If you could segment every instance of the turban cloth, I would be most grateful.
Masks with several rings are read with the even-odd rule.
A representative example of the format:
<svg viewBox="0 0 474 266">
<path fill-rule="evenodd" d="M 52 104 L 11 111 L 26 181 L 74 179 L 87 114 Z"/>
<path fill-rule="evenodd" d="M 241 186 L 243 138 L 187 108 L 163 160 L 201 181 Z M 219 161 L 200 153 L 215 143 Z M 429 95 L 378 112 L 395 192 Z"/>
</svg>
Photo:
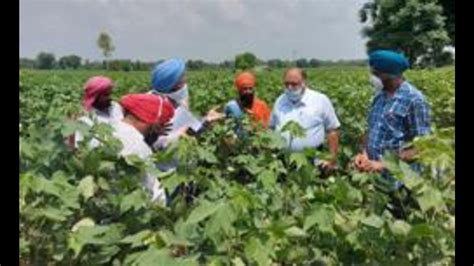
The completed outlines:
<svg viewBox="0 0 474 266">
<path fill-rule="evenodd" d="M 397 76 L 401 75 L 405 70 L 409 68 L 409 63 L 405 56 L 399 53 L 387 50 L 379 50 L 374 52 L 370 53 L 369 58 L 369 65 L 374 69 L 383 73 L 389 74 Z"/>
<path fill-rule="evenodd" d="M 113 83 L 112 80 L 106 77 L 102 76 L 96 76 L 91 78 L 86 82 L 85 87 L 85 92 L 83 100 L 83 106 L 86 111 L 90 111 L 92 107 L 98 96 L 107 92 L 111 91 L 113 87 Z"/>
<path fill-rule="evenodd" d="M 183 60 L 179 59 L 171 59 L 157 65 L 152 72 L 152 87 L 155 92 L 162 93 L 169 93 L 172 88 L 179 82 L 185 71 L 185 64 Z"/>
<path fill-rule="evenodd" d="M 252 87 L 252 89 L 255 85 L 255 81 L 256 83 L 255 77 L 252 73 L 248 72 L 244 72 L 240 74 L 235 78 L 235 85 L 239 92 L 243 90 L 245 88 Z"/>
<path fill-rule="evenodd" d="M 140 120 L 148 124 L 152 124 L 159 123 L 163 124 L 169 121 L 173 117 L 174 113 L 174 108 L 171 102 L 165 97 L 159 95 L 147 94 L 129 94 L 122 97 L 120 103 L 125 110 L 132 114 Z"/>
</svg>

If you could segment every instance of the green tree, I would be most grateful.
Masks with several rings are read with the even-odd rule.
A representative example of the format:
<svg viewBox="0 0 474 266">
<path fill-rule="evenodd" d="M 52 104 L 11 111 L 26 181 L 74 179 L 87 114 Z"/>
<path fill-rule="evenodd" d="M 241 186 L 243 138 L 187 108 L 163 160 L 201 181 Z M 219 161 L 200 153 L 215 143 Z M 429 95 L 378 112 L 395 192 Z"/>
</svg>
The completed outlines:
<svg viewBox="0 0 474 266">
<path fill-rule="evenodd" d="M 296 65 L 296 67 L 303 68 L 307 68 L 309 65 L 308 61 L 306 60 L 308 59 L 302 58 L 298 59 L 297 59 L 295 63 Z"/>
<path fill-rule="evenodd" d="M 443 9 L 443 13 L 446 18 L 445 25 L 445 27 L 451 40 L 451 45 L 455 47 L 455 1 L 451 0 L 439 0 L 439 2 Z"/>
<path fill-rule="evenodd" d="M 53 69 L 56 63 L 56 60 L 54 54 L 50 53 L 42 52 L 37 55 L 36 62 L 37 68 L 42 69 Z"/>
<path fill-rule="evenodd" d="M 247 70 L 253 68 L 257 65 L 257 57 L 253 54 L 249 52 L 245 52 L 245 53 L 237 55 L 235 58 L 235 69 L 243 70 Z"/>
<path fill-rule="evenodd" d="M 101 32 L 99 35 L 97 42 L 97 44 L 103 55 L 106 60 L 111 57 L 112 53 L 115 49 L 115 48 L 113 44 L 111 36 L 109 34 L 105 32 Z M 106 67 L 108 70 L 108 67 L 106 63 Z"/>
<path fill-rule="evenodd" d="M 411 65 L 417 62 L 417 59 L 421 57 L 429 57 L 436 59 L 444 47 L 449 44 L 450 39 L 445 28 L 445 18 L 443 15 L 443 10 L 436 0 L 401 0 L 397 1 L 379 0 L 374 0 L 365 4 L 362 8 L 359 13 L 361 21 L 365 26 L 362 33 L 364 37 L 368 38 L 367 47 L 368 52 L 378 49 L 390 49 L 403 52 L 409 59 Z"/>
<path fill-rule="evenodd" d="M 76 69 L 80 67 L 81 65 L 81 61 L 82 61 L 81 57 L 80 57 L 76 55 L 67 55 L 69 56 L 64 56 L 59 59 L 58 64 L 60 68 L 65 69 L 70 69 L 68 68 Z"/>
<path fill-rule="evenodd" d="M 313 58 L 311 60 L 310 58 L 309 65 L 310 67 L 315 68 L 320 66 L 321 65 L 321 61 L 317 59 Z"/>
<path fill-rule="evenodd" d="M 204 68 L 206 64 L 205 63 L 203 60 L 188 60 L 186 64 L 186 67 L 191 70 L 198 70 Z"/>
</svg>

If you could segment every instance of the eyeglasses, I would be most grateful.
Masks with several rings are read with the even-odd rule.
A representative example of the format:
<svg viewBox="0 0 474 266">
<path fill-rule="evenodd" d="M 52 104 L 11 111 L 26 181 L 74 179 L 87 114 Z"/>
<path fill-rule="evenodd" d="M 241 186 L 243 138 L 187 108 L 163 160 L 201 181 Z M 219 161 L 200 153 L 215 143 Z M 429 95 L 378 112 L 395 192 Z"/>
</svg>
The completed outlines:
<svg viewBox="0 0 474 266">
<path fill-rule="evenodd" d="M 298 86 L 302 83 L 299 82 L 284 82 L 284 85 L 287 87 L 291 87 L 289 86 L 294 87 Z"/>
</svg>

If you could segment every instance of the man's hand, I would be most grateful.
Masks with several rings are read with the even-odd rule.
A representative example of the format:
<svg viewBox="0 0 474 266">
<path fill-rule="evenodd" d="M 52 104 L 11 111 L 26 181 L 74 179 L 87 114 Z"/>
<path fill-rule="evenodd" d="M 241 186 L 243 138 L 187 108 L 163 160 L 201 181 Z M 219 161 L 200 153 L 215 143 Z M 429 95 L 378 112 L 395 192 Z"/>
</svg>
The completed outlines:
<svg viewBox="0 0 474 266">
<path fill-rule="evenodd" d="M 385 168 L 382 162 L 378 161 L 370 160 L 369 159 L 366 153 L 365 152 L 360 154 L 359 154 L 355 157 L 354 162 L 355 167 L 360 171 L 367 172 L 380 172 L 385 169 Z"/>
<path fill-rule="evenodd" d="M 210 110 L 207 114 L 205 118 L 205 121 L 209 122 L 213 122 L 224 118 L 225 116 L 225 115 L 216 111 L 218 108 L 219 107 L 214 107 L 214 108 Z"/>
<path fill-rule="evenodd" d="M 364 152 L 359 154 L 354 158 L 354 164 L 357 169 L 362 171 L 366 171 L 368 168 L 370 159 L 369 161 L 367 154 Z"/>
<path fill-rule="evenodd" d="M 156 129 L 156 134 L 157 132 L 158 136 L 167 136 L 171 130 L 172 124 L 173 123 L 169 122 L 161 126 Z"/>
<path fill-rule="evenodd" d="M 329 172 L 333 171 L 337 169 L 337 161 L 333 160 L 329 160 L 331 161 L 323 161 L 319 163 L 319 166 L 323 168 L 324 170 Z"/>
</svg>

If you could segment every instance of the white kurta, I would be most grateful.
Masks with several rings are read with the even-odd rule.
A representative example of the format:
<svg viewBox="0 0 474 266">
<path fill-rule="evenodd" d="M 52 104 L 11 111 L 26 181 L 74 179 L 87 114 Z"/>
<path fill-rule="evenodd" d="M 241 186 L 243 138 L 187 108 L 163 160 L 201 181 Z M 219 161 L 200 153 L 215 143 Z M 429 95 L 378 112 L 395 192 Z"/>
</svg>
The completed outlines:
<svg viewBox="0 0 474 266">
<path fill-rule="evenodd" d="M 109 106 L 108 112 L 104 112 L 97 109 L 93 108 L 91 112 L 93 115 L 93 117 L 97 122 L 111 124 L 111 122 L 120 121 L 123 119 L 123 110 L 121 106 L 116 102 L 112 102 L 110 108 Z M 87 116 L 79 117 L 79 121 L 80 121 L 92 127 L 94 125 L 94 121 Z M 78 147 L 78 142 L 83 140 L 83 135 L 76 131 L 75 136 L 75 147 Z M 99 144 L 98 140 L 93 139 L 89 145 L 96 148 Z"/>
<path fill-rule="evenodd" d="M 122 156 L 137 155 L 141 159 L 147 161 L 153 153 L 149 146 L 145 143 L 143 135 L 136 129 L 131 125 L 122 121 L 121 121 L 111 123 L 114 130 L 113 135 L 122 142 L 123 146 L 121 153 Z M 152 195 L 152 201 L 157 201 L 164 204 L 166 201 L 166 197 L 164 189 L 161 186 L 159 181 L 155 177 L 148 173 L 147 173 L 143 181 L 144 186 L 147 188 Z"/>
</svg>

